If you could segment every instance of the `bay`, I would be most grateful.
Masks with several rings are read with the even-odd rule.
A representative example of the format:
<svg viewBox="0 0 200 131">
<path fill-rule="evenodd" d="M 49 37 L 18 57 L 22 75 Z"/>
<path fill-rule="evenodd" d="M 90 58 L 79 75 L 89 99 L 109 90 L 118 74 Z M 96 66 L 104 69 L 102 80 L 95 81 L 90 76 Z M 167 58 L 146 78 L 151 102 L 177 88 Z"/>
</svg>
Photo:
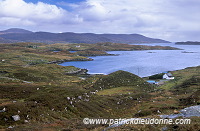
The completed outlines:
<svg viewBox="0 0 200 131">
<path fill-rule="evenodd" d="M 200 65 L 200 46 L 198 45 L 176 45 L 173 43 L 160 43 L 156 44 L 142 44 L 145 45 L 155 45 L 168 46 L 177 47 L 182 49 L 184 50 L 154 50 L 132 51 L 108 51 L 108 53 L 115 54 L 120 54 L 117 56 L 103 56 L 89 57 L 95 60 L 93 61 L 80 61 L 66 62 L 59 65 L 66 66 L 73 66 L 89 70 L 88 73 L 93 74 L 99 73 L 108 74 L 118 70 L 122 70 L 130 72 L 139 76 L 142 77 L 150 76 L 151 75 L 168 71 L 172 71 L 186 68 L 187 67 L 197 66 Z"/>
</svg>

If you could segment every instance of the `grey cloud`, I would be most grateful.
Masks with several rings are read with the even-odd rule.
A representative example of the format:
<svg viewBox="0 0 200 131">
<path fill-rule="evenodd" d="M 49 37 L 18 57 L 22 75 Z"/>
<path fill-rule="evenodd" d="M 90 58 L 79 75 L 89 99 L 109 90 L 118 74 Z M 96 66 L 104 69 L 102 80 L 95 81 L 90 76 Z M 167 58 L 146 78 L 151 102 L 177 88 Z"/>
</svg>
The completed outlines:
<svg viewBox="0 0 200 131">
<path fill-rule="evenodd" d="M 0 0 L 0 5 L 1 9 L 0 16 L 0 26 L 19 26 L 21 22 L 21 24 L 30 29 L 37 29 L 37 26 L 40 30 L 51 31 L 56 31 L 61 32 L 65 31 L 80 32 L 103 33 L 141 33 L 148 36 L 156 38 L 160 38 L 173 41 L 186 40 L 193 39 L 195 40 L 200 39 L 198 36 L 200 28 L 200 19 L 199 15 L 200 11 L 200 1 L 196 0 L 151 0 L 116 0 L 112 1 L 102 0 L 86 0 L 88 1 L 72 4 L 66 2 L 58 3 L 56 5 L 51 5 L 40 2 L 40 4 L 26 3 L 22 0 Z M 12 4 L 5 6 L 5 1 Z M 60 6 L 64 8 L 60 8 Z M 15 10 L 19 10 L 18 12 Z"/>
</svg>

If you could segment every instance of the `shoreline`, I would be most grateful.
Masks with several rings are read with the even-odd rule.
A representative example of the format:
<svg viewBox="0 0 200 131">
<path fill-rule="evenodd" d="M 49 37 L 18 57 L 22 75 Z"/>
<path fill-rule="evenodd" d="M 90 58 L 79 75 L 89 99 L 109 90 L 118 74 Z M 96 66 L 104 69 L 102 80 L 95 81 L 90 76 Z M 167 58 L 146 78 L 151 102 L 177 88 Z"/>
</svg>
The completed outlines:
<svg viewBox="0 0 200 131">
<path fill-rule="evenodd" d="M 80 68 L 80 70 L 76 71 L 73 72 L 75 73 L 67 73 L 65 74 L 72 75 L 84 75 L 88 76 L 103 75 L 108 75 L 112 73 L 113 73 L 113 72 L 109 73 L 88 73 L 89 71 L 89 69 L 84 69 Z M 196 66 L 193 66 L 187 67 L 180 69 L 167 71 L 169 72 L 173 72 L 183 70 L 188 68 L 192 68 L 199 67 L 200 65 Z M 155 75 L 163 73 L 161 72 L 159 73 L 158 73 L 146 76 L 140 77 L 140 76 L 138 77 L 145 79 L 149 77 Z M 132 72 L 126 71 L 130 73 Z M 138 76 L 139 75 L 135 74 L 136 75 Z M 120 70 L 116 70 L 118 71 Z M 124 69 L 123 71 L 125 71 Z M 116 72 L 115 70 L 114 73 L 115 72 Z M 163 72 L 165 72 L 164 70 Z M 134 74 L 133 72 L 132 74 Z"/>
<path fill-rule="evenodd" d="M 96 75 L 107 75 L 111 73 L 112 73 L 114 72 L 106 73 L 88 73 L 89 71 L 89 69 L 85 68 L 87 69 L 80 68 L 80 70 L 72 72 L 66 73 L 68 75 L 85 75 L 89 76 Z M 87 57 L 88 58 L 74 59 L 66 59 L 54 61 L 49 62 L 46 64 L 61 64 L 67 62 L 78 61 L 76 62 L 83 61 L 93 61 L 94 59 Z M 197 67 L 200 66 L 200 65 L 195 65 L 197 66 L 189 66 L 184 68 L 173 70 L 167 70 L 170 72 L 182 70 L 189 68 Z M 154 75 L 159 74 L 163 72 L 167 72 L 165 71 L 164 71 L 154 74 L 146 76 L 139 76 L 139 77 L 143 78 L 147 78 Z M 109 55 L 99 55 L 102 56 L 119 56 L 119 54 L 111 54 Z M 131 73 L 133 74 L 135 73 L 133 73 L 129 71 L 126 71 Z M 74 66 L 74 67 L 79 68 L 79 67 Z M 138 76 L 139 75 L 135 74 L 136 75 Z M 117 70 L 118 71 L 121 69 Z"/>
<path fill-rule="evenodd" d="M 61 64 L 65 62 L 78 61 L 93 61 L 93 59 L 91 58 L 77 58 L 75 59 L 65 59 L 53 61 L 47 62 L 47 64 Z"/>
</svg>

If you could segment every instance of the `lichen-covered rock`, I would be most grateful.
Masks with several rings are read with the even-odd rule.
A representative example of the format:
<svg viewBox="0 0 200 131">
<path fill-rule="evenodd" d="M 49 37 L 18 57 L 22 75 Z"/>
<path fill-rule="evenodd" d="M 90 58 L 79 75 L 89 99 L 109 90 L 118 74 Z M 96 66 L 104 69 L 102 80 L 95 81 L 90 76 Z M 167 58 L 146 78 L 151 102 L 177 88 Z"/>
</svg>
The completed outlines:
<svg viewBox="0 0 200 131">
<path fill-rule="evenodd" d="M 180 111 L 185 117 L 198 116 L 200 116 L 200 105 L 196 105 L 198 106 L 193 106 L 185 108 Z"/>
<path fill-rule="evenodd" d="M 180 116 L 185 117 L 189 117 L 196 116 L 200 117 L 200 105 L 196 105 L 198 106 L 193 106 L 185 108 L 179 111 L 181 112 L 178 114 L 163 115 L 160 115 L 161 118 L 167 118 L 174 119 L 172 118 L 182 117 Z"/>
</svg>

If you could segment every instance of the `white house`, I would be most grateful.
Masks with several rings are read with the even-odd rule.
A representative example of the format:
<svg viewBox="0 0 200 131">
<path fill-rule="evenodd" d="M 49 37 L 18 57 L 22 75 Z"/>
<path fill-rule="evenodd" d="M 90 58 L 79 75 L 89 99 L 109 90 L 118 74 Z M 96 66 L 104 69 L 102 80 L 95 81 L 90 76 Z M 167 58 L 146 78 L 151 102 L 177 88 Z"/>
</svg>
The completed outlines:
<svg viewBox="0 0 200 131">
<path fill-rule="evenodd" d="M 171 73 L 166 73 L 163 75 L 163 79 L 167 79 L 170 80 L 174 79 L 174 78 Z"/>
<path fill-rule="evenodd" d="M 74 47 L 80 48 L 82 46 L 78 45 Z"/>
</svg>

